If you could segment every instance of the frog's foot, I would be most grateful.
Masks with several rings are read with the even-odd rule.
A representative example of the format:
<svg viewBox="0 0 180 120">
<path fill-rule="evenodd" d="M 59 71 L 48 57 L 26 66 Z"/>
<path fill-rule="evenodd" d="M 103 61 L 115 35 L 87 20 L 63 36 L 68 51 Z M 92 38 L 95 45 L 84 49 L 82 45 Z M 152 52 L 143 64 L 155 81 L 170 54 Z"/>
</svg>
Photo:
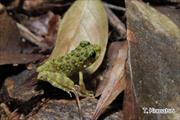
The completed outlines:
<svg viewBox="0 0 180 120">
<path fill-rule="evenodd" d="M 76 92 L 77 92 L 79 96 L 84 97 L 94 97 L 94 95 L 93 91 L 90 91 L 86 89 L 82 89 L 79 85 L 75 85 L 74 88 Z M 74 93 L 74 92 L 73 91 L 73 93 Z"/>
<path fill-rule="evenodd" d="M 78 92 L 79 96 L 86 97 L 93 97 L 94 95 L 93 96 L 93 91 L 90 91 L 86 89 L 83 79 L 83 73 L 81 72 L 79 72 L 79 85 L 75 85 L 75 90 Z"/>
</svg>

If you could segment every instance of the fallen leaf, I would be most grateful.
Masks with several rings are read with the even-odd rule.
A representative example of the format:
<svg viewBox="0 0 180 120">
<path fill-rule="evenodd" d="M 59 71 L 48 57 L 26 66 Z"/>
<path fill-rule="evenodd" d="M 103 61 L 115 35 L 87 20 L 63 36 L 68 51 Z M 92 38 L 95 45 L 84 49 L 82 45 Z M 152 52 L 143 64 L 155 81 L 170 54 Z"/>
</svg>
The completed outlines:
<svg viewBox="0 0 180 120">
<path fill-rule="evenodd" d="M 41 91 L 37 91 L 35 90 L 37 86 L 37 84 L 36 75 L 37 75 L 35 71 L 35 67 L 32 67 L 34 68 L 30 70 L 26 70 L 22 72 L 17 75 L 15 75 L 11 77 L 6 78 L 4 83 L 4 87 L 2 88 L 5 89 L 0 91 L 7 91 L 7 93 L 2 93 L 2 94 L 7 96 L 13 99 L 15 99 L 21 101 L 27 101 L 31 99 L 31 98 L 42 94 Z"/>
<path fill-rule="evenodd" d="M 15 0 L 11 1 L 11 2 L 7 7 L 7 9 L 14 9 L 18 8 L 20 4 L 20 0 Z"/>
<path fill-rule="evenodd" d="M 115 42 L 111 44 L 110 49 L 116 48 L 115 49 L 117 50 L 112 50 L 113 53 L 110 54 L 115 54 L 111 57 L 113 58 L 111 61 L 113 60 L 113 62 L 111 62 L 112 66 L 112 69 L 110 66 L 109 70 L 110 71 L 105 73 L 107 73 L 105 82 L 106 81 L 108 82 L 103 91 L 101 96 L 99 100 L 94 114 L 92 118 L 92 120 L 97 120 L 98 118 L 106 109 L 119 94 L 124 90 L 126 85 L 125 83 L 126 77 L 125 72 L 125 68 L 127 56 L 127 49 L 128 49 L 127 45 L 127 41 L 123 42 Z M 118 49 L 118 53 L 117 51 Z"/>
<path fill-rule="evenodd" d="M 9 52 L 18 53 L 21 51 L 20 42 L 21 42 L 20 39 L 20 34 L 15 22 L 7 13 L 8 12 L 4 11 L 0 13 L 0 51 L 5 51 Z"/>
<path fill-rule="evenodd" d="M 52 14 L 50 20 L 48 22 L 48 31 L 46 35 L 45 36 L 45 42 L 47 42 L 47 44 L 51 45 L 49 46 L 54 46 L 55 40 L 57 37 L 57 32 L 58 26 L 60 23 L 60 16 L 56 15 L 55 15 L 51 13 Z"/>
<path fill-rule="evenodd" d="M 9 64 L 23 64 L 31 62 L 36 61 L 41 58 L 42 58 L 42 55 L 26 54 L 21 54 L 22 48 L 20 44 L 21 44 L 21 42 L 19 30 L 16 25 L 16 22 L 9 16 L 8 15 L 6 11 L 2 11 L 0 14 L 0 65 Z"/>
<path fill-rule="evenodd" d="M 58 56 L 62 56 L 66 54 L 70 51 L 74 49 L 79 45 L 80 41 L 86 40 L 87 41 L 91 42 L 92 44 L 96 44 L 100 46 L 101 48 L 101 52 L 100 56 L 87 70 L 91 73 L 95 72 L 102 62 L 106 49 L 107 42 L 108 38 L 108 24 L 107 17 L 103 4 L 100 0 L 78 0 L 74 2 L 74 3 L 65 14 L 63 20 L 61 21 L 59 29 L 55 47 L 50 57 L 50 59 L 51 59 Z"/>
<path fill-rule="evenodd" d="M 24 9 L 26 10 L 30 10 L 36 8 L 37 6 L 41 6 L 43 4 L 43 0 L 25 0 L 23 6 Z"/>
<path fill-rule="evenodd" d="M 44 55 L 36 54 L 24 54 L 9 52 L 1 52 L 0 50 L 0 65 L 11 64 L 25 64 L 33 62 L 38 60 L 44 57 L 42 56 Z"/>
<path fill-rule="evenodd" d="M 21 36 L 29 41 L 33 43 L 39 47 L 43 50 L 45 50 L 49 48 L 49 46 L 45 43 L 43 42 L 44 38 L 36 35 L 32 33 L 29 29 L 27 29 L 24 25 L 17 23 L 17 25 L 19 29 Z"/>
<path fill-rule="evenodd" d="M 31 11 L 41 12 L 45 12 L 49 10 L 56 9 L 57 7 L 57 9 L 61 8 L 60 9 L 64 7 L 66 7 L 72 4 L 71 2 L 73 1 L 71 0 L 66 1 L 68 0 L 24 0 L 23 6 L 24 10 L 29 11 L 33 12 Z"/>
<path fill-rule="evenodd" d="M 138 112 L 137 105 L 134 92 L 133 81 L 129 79 L 126 79 L 126 87 L 124 95 L 123 106 L 123 120 L 138 120 Z M 130 113 L 132 114 L 129 114 Z"/>
<path fill-rule="evenodd" d="M 57 33 L 58 25 L 60 22 L 60 17 L 59 15 L 55 15 L 53 12 L 49 11 L 47 14 L 37 17 L 29 19 L 31 20 L 24 21 L 21 23 L 25 26 L 33 33 L 42 39 L 41 43 L 45 43 L 49 45 L 49 46 L 51 49 L 54 45 L 55 40 L 57 36 L 56 37 Z"/>
<path fill-rule="evenodd" d="M 119 52 L 120 47 L 121 49 L 122 43 L 120 42 L 114 42 L 110 44 L 108 48 L 107 57 L 107 61 L 108 61 L 107 65 L 108 67 L 107 69 L 103 71 L 103 73 L 99 76 L 100 80 L 99 82 L 100 82 L 97 87 L 96 92 L 96 96 L 97 96 L 101 95 L 104 89 L 107 85 L 109 80 L 110 80 L 109 77 L 112 71 L 114 65 L 116 65 L 115 59 L 116 61 L 117 57 L 117 56 Z"/>
</svg>

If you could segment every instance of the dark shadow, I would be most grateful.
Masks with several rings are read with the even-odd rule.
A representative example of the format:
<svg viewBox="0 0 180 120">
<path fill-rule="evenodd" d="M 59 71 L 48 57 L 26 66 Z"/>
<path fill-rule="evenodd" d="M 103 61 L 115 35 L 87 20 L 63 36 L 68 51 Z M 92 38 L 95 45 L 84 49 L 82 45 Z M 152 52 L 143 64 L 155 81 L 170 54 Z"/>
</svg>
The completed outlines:
<svg viewBox="0 0 180 120">
<path fill-rule="evenodd" d="M 15 75 L 25 70 L 26 68 L 26 66 L 24 65 L 12 66 L 14 65 L 0 65 L 0 90 L 5 79 L 6 78 L 10 76 Z"/>
<path fill-rule="evenodd" d="M 122 110 L 123 105 L 124 91 L 112 102 L 112 103 L 106 111 L 100 116 L 98 120 L 103 120 L 108 116 L 109 116 L 114 113 L 119 111 Z"/>
</svg>

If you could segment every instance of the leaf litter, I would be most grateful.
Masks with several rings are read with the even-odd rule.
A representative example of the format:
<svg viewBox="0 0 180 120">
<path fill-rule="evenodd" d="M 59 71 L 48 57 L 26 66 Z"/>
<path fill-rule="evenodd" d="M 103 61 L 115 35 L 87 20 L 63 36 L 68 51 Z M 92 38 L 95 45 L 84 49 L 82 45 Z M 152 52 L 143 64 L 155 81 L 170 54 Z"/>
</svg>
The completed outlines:
<svg viewBox="0 0 180 120">
<path fill-rule="evenodd" d="M 102 48 L 101 56 L 93 66 L 88 69 L 92 73 L 96 71 L 99 67 L 103 61 L 106 49 L 109 51 L 107 48 L 108 38 L 108 25 L 106 12 L 104 10 L 104 6 L 98 1 L 93 2 L 89 0 L 87 3 L 78 1 L 66 14 L 63 18 L 64 20 L 60 21 L 59 16 L 54 14 L 53 12 L 49 12 L 45 15 L 39 16 L 34 19 L 34 17 L 32 17 L 26 21 L 21 21 L 17 24 L 23 25 L 29 32 L 30 30 L 30 35 L 36 36 L 39 39 L 36 39 L 44 42 L 41 42 L 47 44 L 46 48 L 37 44 L 36 45 L 36 41 L 31 43 L 27 43 L 34 47 L 34 45 L 40 49 L 45 48 L 45 49 L 49 48 L 53 48 L 54 43 L 55 43 L 55 48 L 50 56 L 50 59 L 56 56 L 57 51 L 59 55 L 63 55 L 76 47 L 81 40 L 87 40 L 93 43 L 99 44 Z M 111 67 L 107 68 L 107 72 L 104 73 L 106 77 L 110 76 L 108 77 L 111 79 L 105 78 L 109 84 L 101 85 L 101 89 L 100 94 L 103 93 L 98 103 L 97 110 L 102 111 L 98 113 L 98 117 L 123 89 L 125 85 L 123 81 L 125 77 L 123 73 L 124 71 L 117 68 L 119 67 L 115 67 L 118 62 L 117 54 L 117 49 L 124 49 L 124 53 L 122 55 L 126 52 L 126 45 L 122 44 L 119 47 L 115 45 L 113 46 L 116 48 L 110 47 L 116 51 L 108 54 L 113 55 L 109 57 L 110 61 L 109 63 Z M 34 81 L 31 77 L 25 74 L 32 74 L 28 70 L 24 70 L 23 72 L 18 75 L 13 76 L 6 79 L 6 83 L 9 80 L 18 81 L 15 79 L 19 79 L 20 83 L 16 88 L 18 88 L 11 91 L 11 98 L 15 98 L 21 100 L 27 101 L 38 94 L 30 94 L 25 92 L 26 100 L 23 95 L 19 90 L 23 90 L 28 85 L 34 89 L 34 84 L 28 84 Z M 15 58 L 14 63 L 12 59 L 11 62 L 4 64 L 24 64 L 29 65 L 26 63 L 31 63 L 37 61 L 42 61 L 44 56 L 44 55 L 40 54 L 39 58 L 35 58 L 27 53 L 27 58 L 25 59 L 20 55 L 18 55 L 19 58 L 27 61 L 23 63 L 21 59 L 18 63 Z M 117 86 L 121 86 L 118 92 L 118 88 L 114 94 L 110 93 L 106 94 L 108 90 L 112 87 L 116 88 Z M 124 55 L 124 58 L 118 54 L 124 61 L 118 65 L 123 68 L 124 63 L 126 60 Z M 58 22 L 60 26 L 58 34 L 56 37 L 57 27 Z M 123 80 L 116 86 L 112 83 L 117 81 Z M 24 37 L 28 41 L 30 40 L 26 37 L 22 33 L 18 36 Z M 23 48 L 17 47 L 16 50 L 22 51 Z M 38 50 L 34 51 L 29 52 L 32 53 L 37 53 Z M 103 97 L 107 99 L 107 101 L 102 101 Z M 42 53 L 48 54 L 50 52 L 46 51 Z M 80 8 L 84 8 L 82 13 Z M 23 42 L 19 38 L 20 44 Z M 113 73 L 109 70 L 117 71 Z M 108 99 L 111 96 L 113 96 L 112 99 Z M 8 83 L 6 87 L 10 87 Z M 81 16 L 79 20 L 78 15 Z M 57 37 L 56 43 L 54 42 Z M 119 44 L 118 42 L 113 44 Z M 30 58 L 34 58 L 31 61 Z M 22 82 L 26 80 L 28 82 Z M 122 79 L 120 76 L 122 74 Z M 36 65 L 40 62 L 37 62 Z M 57 46 L 58 43 L 58 48 Z M 119 75 L 119 79 L 118 78 Z"/>
</svg>

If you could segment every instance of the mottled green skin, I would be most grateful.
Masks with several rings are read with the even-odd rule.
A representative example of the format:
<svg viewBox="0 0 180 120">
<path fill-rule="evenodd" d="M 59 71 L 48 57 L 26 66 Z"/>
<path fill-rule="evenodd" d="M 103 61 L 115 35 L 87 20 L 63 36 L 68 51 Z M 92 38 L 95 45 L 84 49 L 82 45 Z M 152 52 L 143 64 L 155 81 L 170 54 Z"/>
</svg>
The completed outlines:
<svg viewBox="0 0 180 120">
<path fill-rule="evenodd" d="M 64 56 L 55 58 L 56 59 L 50 59 L 43 64 L 37 68 L 37 72 L 39 72 L 38 77 L 39 80 L 42 80 L 47 81 L 52 84 L 52 85 L 65 91 L 69 93 L 75 90 L 75 86 L 74 82 L 76 82 L 72 79 L 71 81 L 71 77 L 75 75 L 78 75 L 79 72 L 84 72 L 87 67 L 89 66 L 96 60 L 100 53 L 100 48 L 99 46 L 90 44 L 88 41 L 82 41 L 77 48 L 73 50 L 69 53 Z M 80 92 L 79 94 L 81 94 Z"/>
</svg>

